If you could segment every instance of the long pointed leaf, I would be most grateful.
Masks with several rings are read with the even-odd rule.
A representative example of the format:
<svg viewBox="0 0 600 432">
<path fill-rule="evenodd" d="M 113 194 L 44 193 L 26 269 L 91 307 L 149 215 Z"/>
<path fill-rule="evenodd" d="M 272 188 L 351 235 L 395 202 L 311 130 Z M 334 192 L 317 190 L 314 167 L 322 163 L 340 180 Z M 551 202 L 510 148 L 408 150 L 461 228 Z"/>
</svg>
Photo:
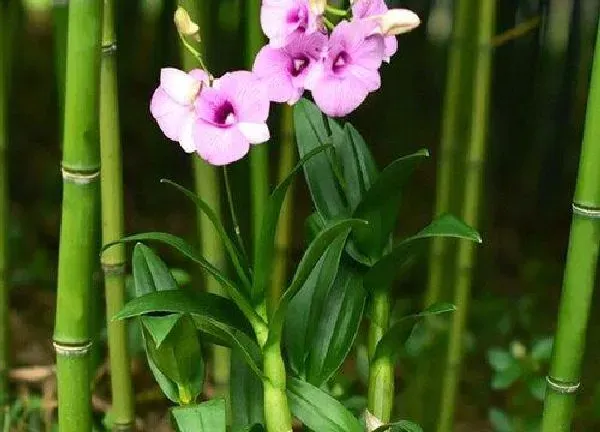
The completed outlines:
<svg viewBox="0 0 600 432">
<path fill-rule="evenodd" d="M 190 199 L 208 218 L 219 235 L 229 255 L 233 265 L 240 279 L 249 291 L 251 286 L 248 270 L 249 266 L 244 256 L 239 250 L 228 234 L 225 228 L 219 218 L 208 204 L 198 196 L 184 187 L 168 179 L 161 179 L 161 183 L 165 183 L 174 187 L 180 191 Z"/>
<path fill-rule="evenodd" d="M 178 290 L 178 286 L 174 278 L 165 263 L 148 247 L 140 243 L 135 246 L 133 254 L 132 263 L 133 276 L 136 296 L 141 296 L 145 294 L 159 291 L 174 290 Z"/>
<path fill-rule="evenodd" d="M 226 420 L 226 403 L 224 399 L 214 399 L 198 405 L 194 405 L 177 407 L 171 409 L 171 413 L 175 421 L 178 432 L 226 432 L 227 423 Z"/>
<path fill-rule="evenodd" d="M 254 248 L 254 272 L 253 287 L 252 291 L 255 302 L 268 286 L 272 268 L 272 263 L 275 250 L 274 239 L 282 206 L 287 192 L 295 177 L 302 168 L 304 164 L 323 151 L 332 146 L 321 146 L 312 150 L 302 158 L 288 175 L 275 189 L 267 202 L 262 218 L 260 234 Z"/>
<path fill-rule="evenodd" d="M 105 250 L 115 244 L 128 242 L 149 241 L 157 241 L 168 245 L 174 248 L 188 258 L 197 263 L 217 280 L 225 289 L 230 298 L 235 302 L 253 326 L 253 327 L 264 325 L 264 321 L 260 317 L 255 311 L 249 301 L 231 280 L 198 253 L 184 240 L 169 233 L 151 232 L 128 236 L 118 241 L 107 245 L 102 249 Z"/>
<path fill-rule="evenodd" d="M 451 215 L 446 214 L 439 217 L 417 234 L 404 240 L 394 247 L 390 253 L 384 256 L 376 263 L 372 267 L 365 276 L 365 287 L 370 290 L 380 287 L 389 287 L 398 276 L 404 274 L 407 270 L 425 251 L 428 240 L 435 237 L 454 238 L 468 240 L 481 243 L 481 238 L 477 231 Z"/>
</svg>

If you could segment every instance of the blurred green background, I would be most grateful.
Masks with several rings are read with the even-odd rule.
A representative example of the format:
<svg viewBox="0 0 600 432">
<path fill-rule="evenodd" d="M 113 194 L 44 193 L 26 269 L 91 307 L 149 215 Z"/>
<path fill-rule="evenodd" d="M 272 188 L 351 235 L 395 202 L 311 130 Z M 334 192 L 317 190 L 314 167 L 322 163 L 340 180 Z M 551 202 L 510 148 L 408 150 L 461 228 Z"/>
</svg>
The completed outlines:
<svg viewBox="0 0 600 432">
<path fill-rule="evenodd" d="M 467 343 L 468 351 L 461 384 L 457 431 L 530 431 L 541 412 L 540 394 L 549 358 L 548 336 L 553 335 L 569 231 L 571 203 L 578 162 L 590 70 L 600 6 L 599 0 L 498 0 L 497 30 L 499 34 L 526 22 L 532 28 L 495 48 L 491 124 L 480 230 L 485 242 L 478 252 Z M 51 338 L 61 200 L 60 157 L 60 115 L 54 25 L 51 0 L 25 0 L 15 19 L 15 44 L 9 106 L 9 151 L 11 211 L 13 332 L 15 366 L 52 364 Z M 173 0 L 125 0 L 118 2 L 118 56 L 127 232 L 163 230 L 195 239 L 196 223 L 193 207 L 158 180 L 165 177 L 191 187 L 193 183 L 189 156 L 162 135 L 148 112 L 150 97 L 157 84 L 161 66 L 179 66 L 179 49 L 172 21 Z M 382 89 L 369 97 L 366 103 L 349 118 L 369 143 L 381 165 L 423 147 L 430 149 L 431 161 L 418 170 L 404 199 L 400 234 L 411 233 L 426 224 L 432 216 L 448 47 L 451 42 L 453 0 L 387 1 L 390 6 L 411 8 L 424 20 L 421 28 L 399 39 L 399 51 L 392 63 L 383 68 Z M 244 0 L 211 0 L 211 34 L 205 36 L 211 68 L 216 76 L 230 69 L 244 68 Z M 593 306 L 583 380 L 574 431 L 600 430 L 600 369 L 596 366 L 600 355 L 600 323 L 597 300 Z M 419 308 L 426 284 L 427 262 L 422 262 L 395 292 L 405 308 Z M 301 180 L 294 196 L 294 257 L 298 256 L 303 245 L 303 220 L 311 211 L 308 191 Z M 249 232 L 247 160 L 234 165 L 234 196 L 241 215 L 244 231 Z M 399 410 L 410 418 L 412 407 L 410 380 L 415 362 L 408 358 L 399 369 Z M 268 144 L 274 179 L 278 157 L 278 108 L 271 117 L 274 139 Z M 163 254 L 173 266 L 185 265 L 166 250 Z M 444 353 L 443 340 L 428 355 Z"/>
</svg>

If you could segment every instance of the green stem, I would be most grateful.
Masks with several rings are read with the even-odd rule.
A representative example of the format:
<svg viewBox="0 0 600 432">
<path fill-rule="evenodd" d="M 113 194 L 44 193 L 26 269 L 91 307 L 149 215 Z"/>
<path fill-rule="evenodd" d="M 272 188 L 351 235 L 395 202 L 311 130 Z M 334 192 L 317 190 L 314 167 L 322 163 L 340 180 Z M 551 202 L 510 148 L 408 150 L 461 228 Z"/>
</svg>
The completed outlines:
<svg viewBox="0 0 600 432">
<path fill-rule="evenodd" d="M 348 14 L 348 10 L 346 10 L 340 9 L 326 4 L 325 11 L 328 13 L 334 16 L 342 17 L 346 17 Z"/>
<path fill-rule="evenodd" d="M 280 341 L 275 343 L 269 343 L 263 349 L 263 370 L 266 378 L 263 382 L 264 402 L 264 413 L 267 432 L 292 432 L 292 422 L 286 392 L 286 374 L 285 365 L 281 354 Z"/>
<path fill-rule="evenodd" d="M 264 143 L 252 147 L 250 154 L 251 199 L 252 232 L 255 243 L 260 231 L 264 210 L 269 194 L 269 175 L 268 144 Z M 260 25 L 260 12 L 261 2 L 258 0 L 246 0 L 246 23 L 247 27 L 246 44 L 246 64 L 248 68 L 252 68 L 255 56 L 263 45 L 263 40 L 262 31 Z"/>
<path fill-rule="evenodd" d="M 71 0 L 69 7 L 68 42 L 65 87 L 65 102 L 63 160 L 63 196 L 58 269 L 57 304 L 54 340 L 57 356 L 58 419 L 60 432 L 75 432 L 92 430 L 91 416 L 90 365 L 89 355 L 91 342 L 89 315 L 94 261 L 98 256 L 95 250 L 98 212 L 98 191 L 99 149 L 98 142 L 99 94 L 102 6 L 102 0 Z"/>
<path fill-rule="evenodd" d="M 119 120 L 116 58 L 116 38 L 114 24 L 114 0 L 104 0 L 104 15 L 102 45 L 103 53 L 101 65 L 100 122 L 101 192 L 102 222 L 102 244 L 114 243 L 124 236 L 123 188 L 121 150 L 119 134 Z M 112 407 L 115 429 L 121 431 L 133 430 L 134 421 L 133 390 L 131 375 L 126 321 L 122 320 L 115 321 L 111 319 L 123 308 L 125 301 L 125 245 L 117 245 L 102 254 L 101 260 L 104 272 L 107 322 L 111 377 Z"/>
<path fill-rule="evenodd" d="M 9 341 L 9 277 L 8 254 L 9 250 L 8 237 L 9 211 L 8 180 L 7 170 L 9 165 L 6 157 L 8 141 L 8 123 L 7 118 L 8 96 L 8 71 L 10 62 L 9 49 L 9 27 L 8 7 L 0 4 L 0 423 L 4 423 L 9 417 L 5 412 L 5 407 L 9 407 L 10 399 L 7 377 L 8 373 L 10 348 Z"/>
<path fill-rule="evenodd" d="M 377 345 L 389 329 L 391 299 L 388 288 L 380 288 L 374 291 L 371 301 L 371 319 L 368 336 L 368 344 L 369 358 L 371 362 L 369 369 L 368 400 L 368 408 L 369 412 L 384 423 L 390 422 L 394 399 L 394 363 L 388 358 L 379 358 L 375 363 L 373 360 Z"/>
<path fill-rule="evenodd" d="M 583 143 L 573 207 L 574 211 L 572 223 L 556 333 L 542 420 L 542 432 L 570 432 L 576 393 L 580 379 L 581 364 L 585 346 L 585 339 L 595 281 L 600 243 L 600 171 L 598 167 L 600 159 L 600 28 L 598 28 L 587 110 Z"/>
<path fill-rule="evenodd" d="M 210 39 L 210 0 L 180 0 L 179 5 L 186 9 L 190 16 L 199 26 L 203 43 L 192 46 L 180 35 L 183 44 L 182 51 L 183 66 L 185 70 L 195 69 L 198 65 L 208 73 L 208 69 L 202 58 L 207 56 L 207 48 L 206 44 Z M 221 215 L 221 189 L 218 170 L 198 157 L 193 157 L 193 165 L 196 194 L 210 206 L 217 215 Z M 197 215 L 201 252 L 213 265 L 220 269 L 225 268 L 225 252 L 218 233 L 206 215 L 199 211 Z M 228 348 L 212 345 L 212 374 L 216 395 L 226 395 L 229 382 L 229 374 L 230 352 Z M 204 284 L 209 292 L 225 295 L 224 291 L 218 282 L 212 277 L 204 275 Z"/>
<path fill-rule="evenodd" d="M 478 54 L 474 64 L 473 105 L 470 129 L 471 133 L 466 158 L 465 188 L 462 215 L 462 219 L 471 226 L 478 226 L 481 204 L 480 200 L 483 180 L 483 165 L 485 161 L 490 105 L 490 88 L 493 50 L 491 42 L 494 33 L 496 0 L 489 0 L 479 4 Z M 468 308 L 473 274 L 475 245 L 470 242 L 460 242 L 457 261 L 457 271 L 454 282 L 455 290 L 454 302 L 458 310 L 454 313 L 450 336 L 447 359 L 441 397 L 441 408 L 437 432 L 451 432 L 454 427 L 454 414 L 463 353 L 464 332 L 468 315 Z"/>
<path fill-rule="evenodd" d="M 277 302 L 281 296 L 282 290 L 286 283 L 287 271 L 289 252 L 291 246 L 293 213 L 293 199 L 294 189 L 291 185 L 288 193 L 284 201 L 280 215 L 275 239 L 276 251 L 272 281 L 268 298 Z M 282 128 L 281 153 L 279 161 L 279 171 L 278 176 L 279 182 L 283 181 L 289 174 L 293 168 L 295 157 L 294 130 L 293 119 L 293 109 L 289 106 L 284 104 L 282 115 Z"/>
</svg>

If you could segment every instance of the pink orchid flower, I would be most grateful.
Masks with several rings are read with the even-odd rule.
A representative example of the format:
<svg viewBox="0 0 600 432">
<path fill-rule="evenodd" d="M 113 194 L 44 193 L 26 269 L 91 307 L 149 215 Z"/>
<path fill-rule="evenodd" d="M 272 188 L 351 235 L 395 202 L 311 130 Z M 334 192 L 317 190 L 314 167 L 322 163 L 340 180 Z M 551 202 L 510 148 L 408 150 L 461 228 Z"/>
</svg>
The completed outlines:
<svg viewBox="0 0 600 432">
<path fill-rule="evenodd" d="M 291 105 L 295 104 L 300 98 L 304 92 L 305 80 L 309 73 L 319 62 L 327 42 L 327 36 L 320 33 L 314 33 L 309 35 L 303 34 L 294 35 L 284 48 L 275 48 L 268 45 L 262 48 L 255 60 L 253 72 L 267 84 L 270 100 L 281 103 L 286 102 Z"/>
<path fill-rule="evenodd" d="M 378 69 L 381 65 L 384 53 L 384 44 L 382 35 L 373 33 L 375 24 L 367 20 L 360 20 L 351 22 L 343 21 L 336 26 L 331 35 L 328 44 L 326 57 L 311 72 L 305 81 L 306 88 L 312 91 L 313 98 L 321 110 L 329 116 L 336 117 L 347 115 L 358 107 L 365 99 L 369 93 L 378 89 L 381 83 Z"/>
<path fill-rule="evenodd" d="M 270 104 L 266 87 L 253 73 L 246 71 L 234 71 L 226 74 L 220 78 L 213 81 L 213 87 L 204 88 L 195 103 L 195 111 L 196 119 L 193 129 L 193 138 L 196 150 L 200 157 L 213 165 L 226 165 L 243 158 L 249 151 L 250 144 L 258 144 L 267 141 L 270 136 L 268 127 L 266 123 Z"/>
<path fill-rule="evenodd" d="M 193 140 L 192 131 L 195 120 L 194 103 L 203 86 L 207 86 L 209 82 L 208 75 L 200 69 L 193 70 L 188 73 L 174 68 L 163 68 L 160 75 L 160 84 L 153 94 L 150 105 L 150 111 L 164 134 L 170 139 L 179 143 L 188 154 L 197 150 Z"/>
<path fill-rule="evenodd" d="M 366 19 L 366 18 L 384 15 L 389 10 L 384 0 L 355 0 L 352 4 L 352 13 L 353 19 Z M 388 36 L 384 38 L 384 61 L 388 63 L 393 55 L 396 53 L 398 47 L 398 43 L 395 36 Z"/>
<path fill-rule="evenodd" d="M 311 8 L 310 0 L 263 0 L 261 11 L 261 24 L 263 31 L 270 41 L 270 45 L 274 47 L 282 47 L 286 45 L 290 36 L 294 34 L 313 33 L 321 29 L 321 18 L 315 12 L 315 8 Z"/>
</svg>

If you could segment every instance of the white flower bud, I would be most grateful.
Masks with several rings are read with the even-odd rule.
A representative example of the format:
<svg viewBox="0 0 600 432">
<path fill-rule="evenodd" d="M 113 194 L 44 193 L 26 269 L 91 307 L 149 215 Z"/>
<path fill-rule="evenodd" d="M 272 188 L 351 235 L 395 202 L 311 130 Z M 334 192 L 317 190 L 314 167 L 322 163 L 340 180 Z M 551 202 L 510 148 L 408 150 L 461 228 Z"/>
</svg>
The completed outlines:
<svg viewBox="0 0 600 432">
<path fill-rule="evenodd" d="M 386 36 L 397 35 L 409 32 L 420 25 L 420 18 L 413 12 L 407 9 L 391 9 L 384 14 L 373 17 L 378 23 L 382 34 Z"/>
<path fill-rule="evenodd" d="M 311 0 L 309 1 L 310 5 L 310 8 L 313 13 L 317 15 L 323 15 L 327 4 L 327 0 Z"/>
<path fill-rule="evenodd" d="M 176 11 L 174 15 L 174 21 L 179 33 L 186 36 L 197 36 L 198 38 L 199 27 L 196 23 L 192 21 L 191 17 L 185 9 L 179 6 Z"/>
</svg>

